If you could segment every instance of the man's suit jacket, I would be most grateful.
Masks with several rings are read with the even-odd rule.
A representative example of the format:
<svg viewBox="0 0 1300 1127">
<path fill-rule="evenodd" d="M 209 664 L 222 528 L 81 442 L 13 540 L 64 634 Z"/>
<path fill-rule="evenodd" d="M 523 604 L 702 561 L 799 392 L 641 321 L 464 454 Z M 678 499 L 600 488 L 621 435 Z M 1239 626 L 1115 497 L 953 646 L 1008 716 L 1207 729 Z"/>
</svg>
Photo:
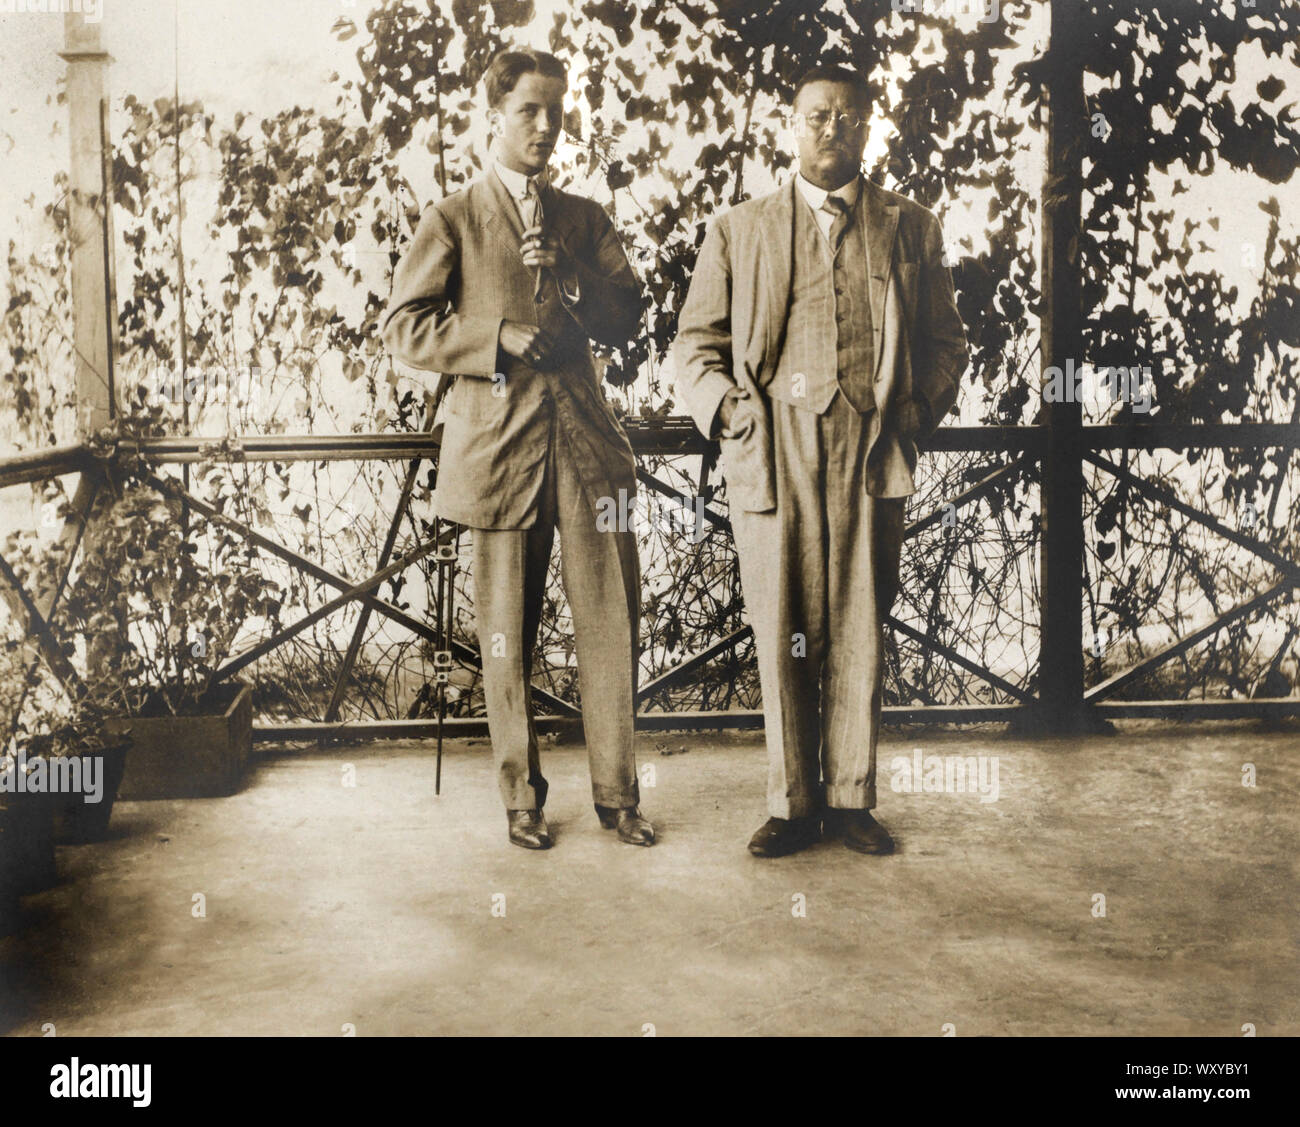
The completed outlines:
<svg viewBox="0 0 1300 1127">
<path fill-rule="evenodd" d="M 490 169 L 467 188 L 428 206 L 394 275 L 394 288 L 382 332 L 386 347 L 408 366 L 457 376 L 447 396 L 434 509 L 441 517 L 473 527 L 503 529 L 532 527 L 554 424 L 592 499 L 635 491 L 635 462 L 627 437 L 600 389 L 588 340 L 621 347 L 637 333 L 642 313 L 642 295 L 610 220 L 596 202 L 546 186 L 541 193 L 546 232 L 561 242 L 576 270 L 577 300 L 561 299 L 552 285 L 535 297 L 536 273 L 521 261 L 522 224 L 514 204 L 497 174 Z M 498 350 L 500 327 L 506 319 L 545 327 L 559 340 L 558 357 L 546 371 L 538 371 Z"/>
<path fill-rule="evenodd" d="M 775 192 L 735 207 L 714 221 L 707 233 L 679 319 L 678 335 L 672 349 L 676 387 L 685 407 L 703 433 L 711 438 L 721 400 L 730 387 L 739 387 L 746 402 L 737 405 L 730 432 L 719 437 L 732 502 L 755 513 L 775 509 L 776 495 L 768 396 L 763 391 L 775 374 L 783 343 L 791 290 L 795 218 L 797 186 L 793 180 Z M 913 397 L 924 402 L 932 429 L 954 404 L 969 354 L 949 272 L 944 264 L 942 232 L 937 218 L 923 206 L 863 180 L 874 349 L 874 390 L 877 407 L 869 419 L 867 491 L 876 497 L 899 497 L 915 492 L 916 437 L 899 432 L 898 408 Z"/>
</svg>

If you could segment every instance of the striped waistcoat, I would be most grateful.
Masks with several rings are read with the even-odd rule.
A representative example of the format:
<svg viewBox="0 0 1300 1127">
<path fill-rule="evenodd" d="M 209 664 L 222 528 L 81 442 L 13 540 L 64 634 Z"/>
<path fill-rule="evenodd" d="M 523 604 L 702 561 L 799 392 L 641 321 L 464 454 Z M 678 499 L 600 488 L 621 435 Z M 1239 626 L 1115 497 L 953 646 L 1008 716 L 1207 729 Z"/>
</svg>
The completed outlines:
<svg viewBox="0 0 1300 1127">
<path fill-rule="evenodd" d="M 791 293 L 783 350 L 773 378 L 766 390 L 771 397 L 820 414 L 828 408 L 838 387 L 859 413 L 874 409 L 873 380 L 874 347 L 864 209 L 861 193 L 835 258 L 809 207 L 802 197 L 796 198 Z"/>
</svg>

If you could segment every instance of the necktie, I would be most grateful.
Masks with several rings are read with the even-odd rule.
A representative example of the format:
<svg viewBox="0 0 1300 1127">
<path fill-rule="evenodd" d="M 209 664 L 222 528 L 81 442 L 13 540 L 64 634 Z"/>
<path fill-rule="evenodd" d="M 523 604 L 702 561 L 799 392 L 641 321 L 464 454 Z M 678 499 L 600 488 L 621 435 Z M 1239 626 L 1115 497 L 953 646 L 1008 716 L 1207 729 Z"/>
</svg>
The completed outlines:
<svg viewBox="0 0 1300 1127">
<path fill-rule="evenodd" d="M 828 235 L 828 238 L 833 250 L 837 252 L 850 221 L 850 212 L 848 204 L 840 197 L 833 195 L 828 195 L 823 205 L 823 210 L 831 214 L 833 218 Z"/>
<path fill-rule="evenodd" d="M 526 192 L 521 205 L 521 218 L 525 229 L 542 226 L 544 217 L 540 195 L 536 178 L 530 176 L 526 181 Z M 538 268 L 536 275 L 534 290 L 534 299 L 540 297 L 543 285 L 543 280 L 546 270 Z"/>
<path fill-rule="evenodd" d="M 529 177 L 526 182 L 526 192 L 522 202 L 521 215 L 525 228 L 529 228 L 541 225 L 543 221 L 543 213 L 540 195 L 535 178 Z"/>
</svg>

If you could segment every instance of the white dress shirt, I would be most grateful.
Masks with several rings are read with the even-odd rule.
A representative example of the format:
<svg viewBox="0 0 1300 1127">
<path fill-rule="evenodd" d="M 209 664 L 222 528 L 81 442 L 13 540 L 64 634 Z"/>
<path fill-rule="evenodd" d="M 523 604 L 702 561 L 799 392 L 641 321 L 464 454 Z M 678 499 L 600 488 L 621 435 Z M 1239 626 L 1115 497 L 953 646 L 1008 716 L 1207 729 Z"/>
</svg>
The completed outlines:
<svg viewBox="0 0 1300 1127">
<path fill-rule="evenodd" d="M 545 171 L 532 177 L 509 168 L 498 159 L 494 163 L 494 170 L 510 196 L 525 227 L 529 226 L 528 217 L 524 211 L 525 203 L 528 198 L 528 186 L 531 180 L 539 194 L 546 183 L 546 175 Z"/>
<path fill-rule="evenodd" d="M 835 216 L 823 207 L 828 195 L 834 195 L 845 201 L 851 211 L 856 204 L 861 188 L 861 176 L 856 176 L 833 193 L 814 185 L 800 174 L 796 178 L 796 185 L 800 193 L 813 211 L 815 220 L 823 236 L 829 241 L 830 229 Z"/>
<path fill-rule="evenodd" d="M 506 166 L 498 159 L 494 159 L 494 170 L 512 200 L 525 228 L 535 225 L 529 213 L 529 187 L 530 181 L 538 194 L 539 221 L 544 224 L 546 219 L 540 212 L 541 205 L 540 194 L 547 183 L 546 170 L 531 177 Z M 574 304 L 580 300 L 581 292 L 576 276 L 557 277 L 561 298 L 568 304 Z"/>
</svg>

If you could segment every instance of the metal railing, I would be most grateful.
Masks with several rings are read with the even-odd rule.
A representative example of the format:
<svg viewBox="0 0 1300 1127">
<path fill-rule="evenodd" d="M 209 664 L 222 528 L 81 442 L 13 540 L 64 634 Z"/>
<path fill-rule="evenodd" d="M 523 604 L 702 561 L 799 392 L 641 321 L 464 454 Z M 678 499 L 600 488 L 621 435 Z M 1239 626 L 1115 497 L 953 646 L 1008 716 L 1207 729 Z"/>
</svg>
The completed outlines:
<svg viewBox="0 0 1300 1127">
<path fill-rule="evenodd" d="M 1283 424 L 1154 424 L 1077 427 L 1083 461 L 1267 562 L 1277 574 L 1260 592 L 1090 688 L 1079 678 L 1071 688 L 1076 714 L 1100 719 L 1162 715 L 1186 718 L 1300 716 L 1300 699 L 1111 700 L 1163 664 L 1300 585 L 1300 565 L 1271 546 L 1226 525 L 1182 500 L 1160 483 L 1148 481 L 1109 460 L 1104 452 L 1295 446 L 1298 428 Z M 432 555 L 455 534 L 450 526 L 395 560 L 390 559 L 399 513 L 395 516 L 377 568 L 363 580 L 348 580 L 243 522 L 223 514 L 162 470 L 146 477 L 156 489 L 209 518 L 221 522 L 250 543 L 337 592 L 334 597 L 221 666 L 217 680 L 230 678 L 349 603 L 359 603 L 366 615 L 378 615 L 447 651 L 456 664 L 477 669 L 478 653 L 439 626 L 412 615 L 375 594 L 379 585 Z M 421 462 L 437 459 L 438 441 L 429 433 L 244 436 L 226 445 L 224 456 L 246 461 L 410 460 L 403 505 L 409 501 L 412 475 Z M 993 687 L 1013 703 L 887 706 L 886 722 L 947 723 L 1010 720 L 1051 728 L 1042 695 L 1011 683 L 986 666 L 891 616 L 890 629 Z M 1051 425 L 941 428 L 922 445 L 927 452 L 972 452 L 1010 457 L 943 504 L 946 511 L 962 508 L 1056 452 Z M 352 646 L 340 670 L 329 709 L 320 720 L 257 725 L 256 737 L 263 740 L 341 737 L 425 737 L 441 733 L 484 734 L 485 718 L 338 720 L 339 706 L 357 649 Z M 630 440 L 638 456 L 701 456 L 701 495 L 716 452 L 684 416 L 654 420 L 626 419 Z M 93 489 L 101 465 L 85 446 L 65 446 L 0 459 L 0 487 L 31 483 L 76 471 Z M 683 683 L 751 637 L 748 626 L 725 633 L 639 687 L 639 703 Z M 761 711 L 738 709 L 640 713 L 637 727 L 652 730 L 762 726 Z M 0 557 L 0 574 L 19 593 L 16 603 L 54 674 L 64 681 L 69 672 L 54 643 L 49 621 L 57 614 L 57 599 L 42 611 L 20 587 L 11 566 Z M 210 455 L 211 439 L 168 437 L 125 442 L 159 467 L 197 462 Z M 541 731 L 571 727 L 581 716 L 576 706 L 537 686 L 534 691 Z M 1073 604 L 1078 607 L 1082 577 L 1043 573 L 1042 603 L 1063 599 L 1067 592 L 1047 589 L 1049 584 L 1067 585 Z M 677 497 L 679 492 L 642 467 L 638 473 L 643 487 Z M 910 523 L 905 534 L 909 538 L 934 525 L 942 515 L 937 509 Z M 717 529 L 730 532 L 726 516 L 707 506 L 702 513 Z M 90 505 L 73 505 L 73 521 L 81 520 Z"/>
</svg>

